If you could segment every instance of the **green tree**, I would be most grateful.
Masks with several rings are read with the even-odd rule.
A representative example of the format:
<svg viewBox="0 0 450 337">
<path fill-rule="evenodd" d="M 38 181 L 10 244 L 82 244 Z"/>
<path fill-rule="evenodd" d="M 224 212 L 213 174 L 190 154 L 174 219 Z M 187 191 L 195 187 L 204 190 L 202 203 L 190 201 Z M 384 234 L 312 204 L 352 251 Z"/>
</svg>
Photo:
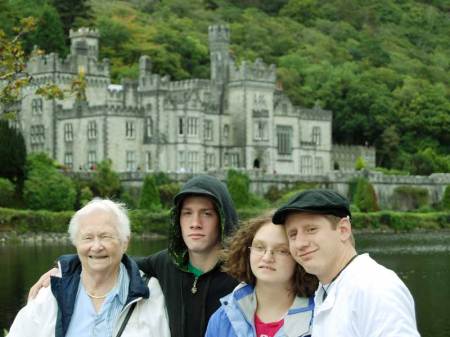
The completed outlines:
<svg viewBox="0 0 450 337">
<path fill-rule="evenodd" d="M 88 202 L 92 200 L 94 196 L 92 191 L 91 190 L 87 185 L 80 190 L 79 200 L 80 206 L 81 207 L 85 206 Z"/>
<path fill-rule="evenodd" d="M 26 66 L 27 58 L 24 50 L 22 44 L 24 36 L 35 29 L 36 25 L 36 20 L 31 17 L 27 17 L 20 20 L 19 26 L 14 28 L 15 35 L 11 38 L 2 30 L 0 30 L 0 84 L 0 113 L 3 112 L 3 117 L 8 117 L 13 116 L 17 106 L 17 102 L 20 97 L 22 88 L 29 85 L 31 80 L 31 76 L 27 71 Z M 57 86 L 52 84 L 48 84 L 44 86 L 38 86 L 36 93 L 44 96 L 49 99 L 56 98 L 63 99 L 63 91 Z"/>
<path fill-rule="evenodd" d="M 117 198 L 120 194 L 121 188 L 121 184 L 119 176 L 116 172 L 112 170 L 112 161 L 108 159 L 102 161 L 98 164 L 95 172 L 94 172 L 90 187 L 94 194 L 103 198 Z"/>
<path fill-rule="evenodd" d="M 52 0 L 52 4 L 58 12 L 63 25 L 63 29 L 66 37 L 68 37 L 70 29 L 75 28 L 81 24 L 87 24 L 91 23 L 92 19 L 92 12 L 90 4 L 88 0 Z"/>
<path fill-rule="evenodd" d="M 378 203 L 375 191 L 372 185 L 366 178 L 361 177 L 356 179 L 356 187 L 352 201 L 359 209 L 360 211 L 365 212 L 369 212 L 378 211 L 379 209 Z"/>
<path fill-rule="evenodd" d="M 139 208 L 143 209 L 152 210 L 156 210 L 161 208 L 160 195 L 156 183 L 156 178 L 150 174 L 145 177 L 140 197 Z"/>
<path fill-rule="evenodd" d="M 0 207 L 10 207 L 13 203 L 15 192 L 15 188 L 13 183 L 9 180 L 4 178 L 0 178 Z"/>
<path fill-rule="evenodd" d="M 2 158 L 2 163 L 0 166 L 0 177 L 4 177 L 17 184 L 19 191 L 21 190 L 25 176 L 26 152 L 26 148 L 24 139 L 20 131 L 10 126 L 8 121 L 2 120 L 0 118 L 0 158 Z"/>
<path fill-rule="evenodd" d="M 450 210 L 450 185 L 447 185 L 445 188 L 443 197 L 441 201 L 441 208 L 444 210 Z"/>
<path fill-rule="evenodd" d="M 37 25 L 34 31 L 26 37 L 26 41 L 31 50 L 32 45 L 36 45 L 47 53 L 54 52 L 58 53 L 63 58 L 67 53 L 67 49 L 65 46 L 65 39 L 64 32 L 59 15 L 55 8 L 47 4 L 43 8 L 39 18 L 37 20 Z"/>
<path fill-rule="evenodd" d="M 366 163 L 363 157 L 359 156 L 356 160 L 355 164 L 355 168 L 358 172 L 359 171 L 365 168 L 366 167 Z"/>
<path fill-rule="evenodd" d="M 230 169 L 227 173 L 227 183 L 228 189 L 233 200 L 237 208 L 241 208 L 249 205 L 250 199 L 250 179 L 245 173 Z"/>
<path fill-rule="evenodd" d="M 76 199 L 76 190 L 73 182 L 56 168 L 55 163 L 45 154 L 42 153 L 30 155 L 27 160 L 27 178 L 24 185 L 24 194 L 23 196 L 26 206 L 31 209 L 43 209 L 55 211 L 72 210 L 74 207 Z"/>
</svg>

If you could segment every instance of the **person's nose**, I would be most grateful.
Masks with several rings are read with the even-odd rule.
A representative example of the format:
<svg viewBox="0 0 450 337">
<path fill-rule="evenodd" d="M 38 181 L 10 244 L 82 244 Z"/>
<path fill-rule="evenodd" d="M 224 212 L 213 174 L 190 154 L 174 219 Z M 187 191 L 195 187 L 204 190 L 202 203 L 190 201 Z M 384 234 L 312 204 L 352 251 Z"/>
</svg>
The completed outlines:
<svg viewBox="0 0 450 337">
<path fill-rule="evenodd" d="M 310 243 L 304 235 L 298 234 L 297 235 L 295 239 L 291 244 L 293 244 L 294 248 L 298 250 L 302 250 L 308 247 Z"/>
<path fill-rule="evenodd" d="M 92 250 L 98 251 L 103 249 L 104 248 L 103 243 L 101 238 L 96 237 L 92 242 L 91 249 Z"/>
<path fill-rule="evenodd" d="M 270 249 L 266 249 L 263 255 L 262 256 L 262 260 L 268 262 L 273 261 L 274 259 L 274 252 Z"/>
<path fill-rule="evenodd" d="M 190 227 L 192 229 L 198 229 L 202 227 L 201 222 L 201 218 L 199 213 L 194 213 L 191 218 Z"/>
</svg>

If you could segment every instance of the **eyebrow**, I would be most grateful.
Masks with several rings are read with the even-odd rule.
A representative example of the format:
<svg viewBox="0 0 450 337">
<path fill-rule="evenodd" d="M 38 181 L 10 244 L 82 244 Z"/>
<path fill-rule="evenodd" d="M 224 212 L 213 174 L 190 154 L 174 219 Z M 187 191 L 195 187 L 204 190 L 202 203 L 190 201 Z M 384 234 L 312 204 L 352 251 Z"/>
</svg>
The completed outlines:
<svg viewBox="0 0 450 337">
<path fill-rule="evenodd" d="M 287 241 L 286 243 L 276 243 L 272 246 L 277 247 L 288 246 L 288 245 Z M 263 244 L 267 245 L 267 242 L 262 240 L 255 240 L 251 243 L 254 244 L 255 243 Z"/>
</svg>

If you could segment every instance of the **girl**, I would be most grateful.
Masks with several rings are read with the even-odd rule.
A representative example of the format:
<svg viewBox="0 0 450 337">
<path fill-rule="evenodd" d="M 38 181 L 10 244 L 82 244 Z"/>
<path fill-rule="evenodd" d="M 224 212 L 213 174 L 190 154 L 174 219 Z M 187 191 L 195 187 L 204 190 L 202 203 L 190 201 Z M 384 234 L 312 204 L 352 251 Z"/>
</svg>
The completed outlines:
<svg viewBox="0 0 450 337">
<path fill-rule="evenodd" d="M 232 293 L 221 299 L 221 306 L 210 319 L 205 337 L 271 337 L 310 336 L 310 329 L 314 304 L 312 298 L 313 293 L 317 286 L 317 279 L 303 270 L 290 255 L 287 236 L 283 227 L 275 225 L 271 222 L 272 214 L 253 219 L 242 225 L 228 241 L 228 248 L 223 254 L 225 271 L 243 283 L 235 288 Z"/>
</svg>

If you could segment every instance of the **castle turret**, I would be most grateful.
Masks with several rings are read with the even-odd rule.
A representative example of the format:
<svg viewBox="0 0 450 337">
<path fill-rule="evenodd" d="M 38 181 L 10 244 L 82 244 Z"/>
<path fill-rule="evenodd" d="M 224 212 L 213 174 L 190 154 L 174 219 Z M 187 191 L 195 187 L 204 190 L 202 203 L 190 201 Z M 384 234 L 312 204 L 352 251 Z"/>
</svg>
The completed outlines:
<svg viewBox="0 0 450 337">
<path fill-rule="evenodd" d="M 228 27 L 223 25 L 214 25 L 209 27 L 209 47 L 210 51 L 211 73 L 211 80 L 219 84 L 225 83 L 228 79 L 228 70 L 230 61 L 229 48 L 230 35 Z"/>
<path fill-rule="evenodd" d="M 96 29 L 92 29 L 84 27 L 77 30 L 71 30 L 69 35 L 71 40 L 71 55 L 81 55 L 86 56 L 90 58 L 98 59 L 99 44 L 99 40 L 100 34 Z"/>
</svg>

